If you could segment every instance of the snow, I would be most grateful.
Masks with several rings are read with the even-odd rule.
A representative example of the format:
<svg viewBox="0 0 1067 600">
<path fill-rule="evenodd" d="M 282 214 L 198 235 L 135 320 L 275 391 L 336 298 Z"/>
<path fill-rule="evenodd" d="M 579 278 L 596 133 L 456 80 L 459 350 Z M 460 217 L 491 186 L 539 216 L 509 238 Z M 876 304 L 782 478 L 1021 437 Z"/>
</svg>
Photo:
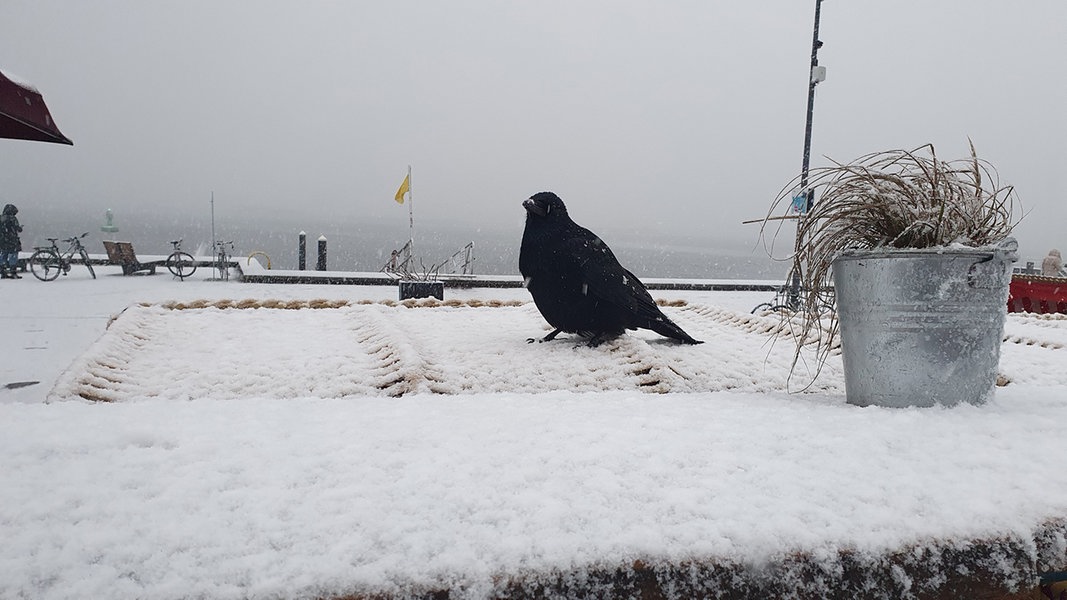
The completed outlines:
<svg viewBox="0 0 1067 600">
<path fill-rule="evenodd" d="M 39 94 L 40 93 L 36 86 L 24 78 L 17 74 L 15 74 L 0 66 L 0 72 L 8 79 L 17 85 L 28 90 Z"/>
<path fill-rule="evenodd" d="M 813 388 L 801 394 L 787 392 L 791 344 L 771 337 L 779 320 L 747 313 L 772 293 L 658 291 L 668 315 L 705 345 L 678 346 L 642 330 L 592 349 L 563 336 L 550 343 L 526 343 L 548 330 L 523 289 L 446 290 L 447 303 L 396 303 L 396 287 L 254 284 L 174 279 L 167 275 L 124 277 L 104 266 L 95 281 L 78 268 L 51 284 L 29 279 L 1 282 L 0 384 L 41 381 L 0 392 L 0 598 L 65 598 L 308 597 L 452 587 L 456 597 L 485 597 L 503 577 L 653 561 L 717 560 L 756 565 L 796 552 L 831 555 L 843 548 L 872 554 L 945 539 L 1032 538 L 1041 525 L 1067 516 L 1067 318 L 1009 314 L 999 372 L 1010 382 L 983 406 L 923 409 L 858 408 L 845 403 L 840 358 L 834 354 Z"/>
</svg>

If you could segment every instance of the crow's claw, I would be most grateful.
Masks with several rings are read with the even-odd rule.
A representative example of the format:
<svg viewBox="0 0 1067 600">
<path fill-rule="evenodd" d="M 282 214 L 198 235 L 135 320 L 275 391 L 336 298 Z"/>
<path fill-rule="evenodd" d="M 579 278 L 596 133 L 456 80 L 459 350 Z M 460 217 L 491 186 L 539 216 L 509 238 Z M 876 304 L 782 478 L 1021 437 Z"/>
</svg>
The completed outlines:
<svg viewBox="0 0 1067 600">
<path fill-rule="evenodd" d="M 543 342 L 547 342 L 553 340 L 558 334 L 562 332 L 559 328 L 554 330 L 542 338 L 527 338 L 527 343 L 532 343 L 536 341 L 540 343 Z"/>
</svg>

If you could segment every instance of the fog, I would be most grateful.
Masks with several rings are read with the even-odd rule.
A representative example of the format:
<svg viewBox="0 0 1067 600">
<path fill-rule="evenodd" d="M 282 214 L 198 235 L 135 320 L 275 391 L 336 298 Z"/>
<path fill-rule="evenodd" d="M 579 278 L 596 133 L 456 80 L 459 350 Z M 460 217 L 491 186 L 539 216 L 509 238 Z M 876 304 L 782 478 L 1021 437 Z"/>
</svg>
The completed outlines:
<svg viewBox="0 0 1067 600">
<path fill-rule="evenodd" d="M 0 69 L 36 85 L 73 147 L 0 139 L 0 202 L 18 204 L 29 236 L 68 234 L 49 230 L 56 213 L 71 216 L 97 229 L 109 207 L 120 225 L 140 220 L 209 226 L 212 203 L 218 224 L 258 223 L 265 236 L 371 229 L 399 247 L 408 236 L 408 208 L 392 199 L 411 165 L 416 239 L 456 233 L 440 245 L 457 248 L 481 235 L 515 253 L 525 217 L 520 202 L 539 190 L 553 190 L 566 201 L 573 218 L 617 246 L 694 245 L 710 251 L 760 255 L 759 227 L 741 221 L 763 217 L 773 199 L 801 169 L 814 1 L 768 0 L 761 2 L 417 2 L 106 1 L 6 0 L 0 7 Z M 1060 167 L 1067 158 L 1066 4 L 1061 0 L 997 2 L 990 0 L 827 0 L 822 4 L 820 64 L 829 70 L 815 97 L 812 166 L 847 160 L 869 152 L 934 143 L 942 158 L 964 158 L 969 138 L 1015 190 L 1026 214 L 1016 231 L 1025 257 L 1039 259 L 1050 247 L 1066 247 L 1067 204 L 1060 197 Z M 788 250 L 794 232 L 785 228 L 778 254 Z M 134 240 L 158 247 L 168 240 Z"/>
</svg>

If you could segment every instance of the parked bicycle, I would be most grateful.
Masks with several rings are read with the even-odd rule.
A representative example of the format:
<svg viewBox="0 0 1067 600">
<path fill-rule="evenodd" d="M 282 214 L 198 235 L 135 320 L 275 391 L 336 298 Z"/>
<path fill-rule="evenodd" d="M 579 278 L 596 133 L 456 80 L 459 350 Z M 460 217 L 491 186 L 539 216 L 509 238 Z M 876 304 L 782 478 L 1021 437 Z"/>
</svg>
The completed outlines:
<svg viewBox="0 0 1067 600">
<path fill-rule="evenodd" d="M 229 279 L 229 265 L 234 245 L 234 241 L 216 241 L 216 266 L 220 275 L 220 279 L 225 280 Z M 229 253 L 226 251 L 229 247 Z"/>
<path fill-rule="evenodd" d="M 30 269 L 34 276 L 43 281 L 53 281 L 61 274 L 68 275 L 75 256 L 79 258 L 81 263 L 85 265 L 93 279 L 97 278 L 87 253 L 80 240 L 87 236 L 88 232 L 78 236 L 61 240 L 69 245 L 66 251 L 60 251 L 57 242 L 60 238 L 47 238 L 51 245 L 47 246 L 36 247 L 29 260 Z"/>
<path fill-rule="evenodd" d="M 181 250 L 181 245 L 182 239 L 172 241 L 173 251 L 168 257 L 165 262 L 168 269 L 175 276 L 181 280 L 192 275 L 197 270 L 197 264 L 192 255 Z"/>
<path fill-rule="evenodd" d="M 796 270 L 792 270 L 787 278 L 786 284 L 778 289 L 773 301 L 761 303 L 751 310 L 751 315 L 763 312 L 775 312 L 787 315 L 792 315 L 810 308 L 808 305 L 810 292 L 807 288 L 800 287 L 800 278 Z M 823 312 L 833 312 L 835 308 L 833 300 L 827 298 L 824 293 L 823 297 L 818 298 L 818 311 Z"/>
</svg>

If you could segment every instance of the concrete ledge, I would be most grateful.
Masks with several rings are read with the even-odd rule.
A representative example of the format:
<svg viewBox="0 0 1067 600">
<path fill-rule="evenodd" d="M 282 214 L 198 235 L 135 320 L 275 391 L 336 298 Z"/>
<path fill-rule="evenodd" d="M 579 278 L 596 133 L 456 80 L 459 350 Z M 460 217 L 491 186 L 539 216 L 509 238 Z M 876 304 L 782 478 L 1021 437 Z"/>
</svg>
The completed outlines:
<svg viewBox="0 0 1067 600">
<path fill-rule="evenodd" d="M 939 540 L 878 553 L 847 548 L 814 552 L 795 551 L 759 563 L 698 558 L 673 561 L 649 558 L 615 566 L 601 564 L 569 571 L 513 573 L 501 574 L 484 597 L 502 600 L 521 600 L 551 598 L 635 598 L 662 600 L 673 598 L 727 598 L 748 599 L 781 598 L 852 600 L 858 598 L 914 598 L 924 600 L 957 600 L 963 598 L 990 600 L 1029 600 L 1050 597 L 1042 594 L 1048 572 L 1065 564 L 1062 542 L 1066 530 L 1064 521 L 1052 521 L 1039 526 L 1031 534 L 980 540 Z M 337 596 L 330 600 L 361 600 L 403 598 L 445 599 L 463 595 L 461 587 L 413 585 L 398 593 L 375 591 Z"/>
</svg>

